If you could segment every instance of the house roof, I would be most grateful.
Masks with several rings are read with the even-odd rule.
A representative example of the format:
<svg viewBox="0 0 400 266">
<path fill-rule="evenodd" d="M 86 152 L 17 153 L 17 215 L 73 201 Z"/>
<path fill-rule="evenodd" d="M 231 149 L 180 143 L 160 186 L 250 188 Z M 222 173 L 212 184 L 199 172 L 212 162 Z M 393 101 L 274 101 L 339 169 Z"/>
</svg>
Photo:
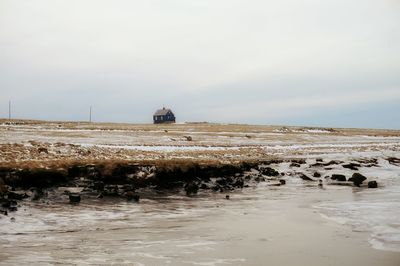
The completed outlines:
<svg viewBox="0 0 400 266">
<path fill-rule="evenodd" d="M 162 108 L 164 109 L 160 109 L 155 112 L 154 116 L 163 116 L 167 114 L 169 112 L 173 113 L 172 112 L 171 109 Z"/>
</svg>

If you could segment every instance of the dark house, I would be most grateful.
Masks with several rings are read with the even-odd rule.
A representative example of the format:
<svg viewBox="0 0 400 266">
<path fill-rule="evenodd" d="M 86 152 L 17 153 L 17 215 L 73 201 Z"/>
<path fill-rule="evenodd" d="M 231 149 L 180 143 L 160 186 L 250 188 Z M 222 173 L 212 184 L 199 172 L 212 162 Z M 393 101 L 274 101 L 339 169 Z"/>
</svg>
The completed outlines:
<svg viewBox="0 0 400 266">
<path fill-rule="evenodd" d="M 165 123 L 175 123 L 175 116 L 171 110 L 164 107 L 165 108 L 157 110 L 153 116 L 153 120 L 154 124 Z"/>
</svg>

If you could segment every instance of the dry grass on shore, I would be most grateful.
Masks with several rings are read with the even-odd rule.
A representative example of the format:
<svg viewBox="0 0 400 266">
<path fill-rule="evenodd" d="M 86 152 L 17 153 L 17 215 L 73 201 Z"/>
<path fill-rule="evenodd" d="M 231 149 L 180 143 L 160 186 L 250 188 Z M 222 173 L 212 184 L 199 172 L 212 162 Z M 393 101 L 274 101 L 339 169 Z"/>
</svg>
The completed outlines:
<svg viewBox="0 0 400 266">
<path fill-rule="evenodd" d="M 400 150 L 400 144 L 398 139 L 400 131 L 396 130 L 319 128 L 311 127 L 295 127 L 200 123 L 170 124 L 155 125 L 147 124 L 99 123 L 22 120 L 15 120 L 9 121 L 0 119 L 0 167 L 40 168 L 45 167 L 60 168 L 76 164 L 93 164 L 138 163 L 143 164 L 148 163 L 155 164 L 179 162 L 191 162 L 212 164 L 267 160 L 272 158 L 285 157 L 298 157 L 315 156 L 332 153 L 349 153 L 356 152 L 360 153 L 377 152 L 384 150 L 396 152 Z"/>
</svg>

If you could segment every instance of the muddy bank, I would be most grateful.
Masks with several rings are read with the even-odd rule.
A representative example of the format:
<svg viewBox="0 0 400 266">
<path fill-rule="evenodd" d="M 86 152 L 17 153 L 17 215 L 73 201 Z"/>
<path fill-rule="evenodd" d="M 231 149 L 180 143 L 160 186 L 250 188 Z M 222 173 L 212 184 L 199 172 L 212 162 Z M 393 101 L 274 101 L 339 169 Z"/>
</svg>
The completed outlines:
<svg viewBox="0 0 400 266">
<path fill-rule="evenodd" d="M 184 189 L 187 195 L 196 194 L 199 189 L 207 189 L 222 192 L 244 187 L 247 180 L 254 179 L 249 173 L 245 176 L 244 172 L 249 172 L 253 168 L 258 168 L 257 163 L 245 162 L 230 164 L 200 164 L 192 162 L 177 162 L 159 161 L 153 164 L 133 163 L 108 163 L 80 165 L 76 164 L 63 168 L 12 168 L 4 167 L 0 168 L 0 190 L 1 212 L 5 214 L 10 211 L 17 211 L 18 202 L 26 199 L 35 200 L 47 199 L 54 200 L 61 197 L 60 193 L 69 196 L 70 203 L 79 203 L 81 198 L 94 197 L 98 198 L 115 197 L 120 197 L 139 202 L 140 195 L 136 192 L 142 188 L 151 188 L 157 190 L 177 190 Z"/>
<path fill-rule="evenodd" d="M 97 181 L 115 185 L 124 184 L 128 183 L 137 187 L 156 186 L 162 188 L 169 188 L 177 186 L 182 182 L 187 182 L 195 179 L 202 180 L 206 180 L 210 177 L 217 176 L 222 177 L 231 176 L 248 170 L 253 167 L 257 167 L 257 163 L 251 162 L 229 163 L 225 164 L 221 163 L 200 164 L 195 162 L 187 161 L 177 161 L 173 162 L 163 161 L 159 161 L 152 163 L 112 163 L 105 162 L 94 164 L 73 164 L 69 166 L 56 168 L 47 167 L 45 168 L 27 167 L 23 168 L 9 167 L 4 167 L 0 168 L 0 177 L 6 185 L 13 187 L 26 188 L 35 187 L 46 188 L 65 185 L 72 186 L 81 186 L 82 181 Z"/>
<path fill-rule="evenodd" d="M 315 186 L 335 185 L 371 188 L 377 188 L 379 185 L 373 177 L 367 177 L 357 172 L 358 168 L 379 167 L 377 159 L 356 159 L 351 161 L 325 160 L 319 158 L 314 160 L 296 159 L 277 159 L 261 161 L 246 161 L 231 163 L 200 163 L 189 160 L 126 163 L 104 162 L 96 164 L 79 164 L 75 163 L 61 168 L 36 168 L 28 167 L 24 168 L 6 167 L 0 168 L 0 210 L 2 214 L 18 210 L 19 201 L 28 200 L 52 200 L 56 201 L 62 199 L 74 203 L 78 203 L 86 198 L 100 198 L 117 197 L 136 202 L 140 201 L 141 196 L 140 189 L 167 190 L 186 193 L 187 196 L 195 195 L 201 190 L 206 190 L 223 193 L 256 185 L 261 182 L 265 182 L 272 186 L 284 186 L 288 178 L 296 178 Z M 397 158 L 386 158 L 389 163 L 397 163 Z M 336 170 L 332 172 L 333 166 L 344 171 Z"/>
</svg>

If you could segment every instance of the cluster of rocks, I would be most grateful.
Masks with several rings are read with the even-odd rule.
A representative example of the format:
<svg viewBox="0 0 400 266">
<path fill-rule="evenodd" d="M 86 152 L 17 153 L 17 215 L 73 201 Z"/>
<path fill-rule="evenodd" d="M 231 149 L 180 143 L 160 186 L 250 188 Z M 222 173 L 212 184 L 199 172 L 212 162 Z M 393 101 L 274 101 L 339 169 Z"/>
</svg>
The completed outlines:
<svg viewBox="0 0 400 266">
<path fill-rule="evenodd" d="M 48 191 L 58 187 L 79 188 L 79 192 L 73 190 L 64 192 L 70 202 L 75 204 L 88 197 L 100 199 L 106 197 L 116 197 L 135 202 L 140 200 L 140 189 L 145 188 L 152 188 L 156 190 L 182 190 L 189 196 L 195 195 L 201 190 L 206 190 L 225 193 L 238 189 L 255 185 L 260 182 L 267 182 L 271 186 L 281 186 L 286 184 L 286 178 L 290 176 L 300 178 L 305 181 L 318 182 L 322 186 L 322 175 L 320 171 L 335 165 L 340 165 L 353 171 L 363 166 L 378 164 L 374 159 L 347 163 L 335 160 L 325 162 L 321 159 L 316 159 L 315 163 L 308 165 L 305 159 L 294 159 L 289 161 L 277 160 L 250 163 L 202 165 L 189 162 L 183 162 L 172 164 L 167 162 L 155 164 L 141 165 L 137 164 L 93 165 L 75 165 L 65 169 L 16 169 L 0 168 L 0 213 L 6 214 L 11 211 L 16 211 L 18 207 L 18 202 L 25 199 L 38 200 L 46 197 Z M 340 173 L 325 177 L 330 185 L 352 185 L 357 187 L 364 186 L 371 188 L 378 188 L 377 181 L 370 181 L 366 184 L 367 177 L 355 171 L 350 178 Z M 273 168 L 283 162 L 290 162 L 290 167 L 298 170 L 282 173 Z M 301 173 L 298 169 L 305 170 Z"/>
<path fill-rule="evenodd" d="M 156 166 L 152 165 L 122 164 L 112 166 L 100 165 L 78 165 L 63 169 L 0 169 L 0 178 L 4 191 L 1 197 L 6 208 L 13 206 L 14 202 L 8 203 L 8 200 L 21 200 L 27 198 L 34 200 L 42 199 L 50 189 L 57 187 L 82 188 L 78 192 L 64 191 L 71 203 L 78 203 L 85 197 L 101 198 L 106 197 L 118 197 L 137 202 L 140 198 L 138 189 L 150 187 L 156 190 L 171 189 L 183 189 L 187 195 L 194 195 L 200 190 L 208 190 L 225 192 L 246 187 L 261 182 L 276 180 L 272 185 L 281 185 L 286 184 L 286 180 L 278 180 L 283 174 L 268 166 L 268 163 L 260 165 L 253 163 L 206 165 L 201 165 L 193 163 L 183 163 L 174 165 L 165 164 Z M 10 192 L 15 189 L 22 192 Z"/>
<path fill-rule="evenodd" d="M 396 166 L 400 166 L 400 158 L 393 157 L 389 157 L 385 159 L 391 164 Z"/>
<path fill-rule="evenodd" d="M 321 159 L 316 159 L 315 163 L 309 165 L 309 168 L 314 168 L 328 170 L 333 170 L 332 166 L 337 165 L 341 165 L 343 168 L 353 170 L 351 171 L 357 171 L 361 167 L 369 167 L 378 166 L 378 161 L 374 158 L 370 159 L 360 159 L 355 162 L 346 163 L 342 161 L 338 160 L 332 160 L 325 162 Z M 335 185 L 353 185 L 359 188 L 367 178 L 363 175 L 357 172 L 354 172 L 350 178 L 348 178 L 343 174 L 333 174 L 330 176 L 325 176 L 325 179 L 329 179 L 332 181 L 328 184 Z M 323 176 L 316 170 L 311 177 L 301 172 L 294 174 L 303 180 L 308 181 L 320 181 L 321 184 L 323 179 L 319 179 Z M 307 164 L 305 160 L 292 160 L 290 167 L 299 167 L 303 164 Z M 378 183 L 374 180 L 367 183 L 368 188 L 378 188 Z"/>
<path fill-rule="evenodd" d="M 270 182 L 270 186 L 280 186 L 286 184 L 286 180 L 279 178 L 285 174 L 281 173 L 270 167 L 263 165 L 256 165 L 252 168 L 248 169 L 241 169 L 245 171 L 243 171 L 230 175 L 219 177 L 197 178 L 189 182 L 184 185 L 184 189 L 187 195 L 193 195 L 197 193 L 201 189 L 207 190 L 211 190 L 217 192 L 227 192 L 242 188 L 251 186 L 261 182 Z"/>
<path fill-rule="evenodd" d="M 336 160 L 331 160 L 327 162 L 325 162 L 321 159 L 317 159 L 315 163 L 310 165 L 310 169 L 312 167 L 322 167 L 326 170 L 332 170 L 331 166 L 337 165 L 341 165 L 343 168 L 352 170 L 357 171 L 361 167 L 377 167 L 378 165 L 378 160 L 375 158 L 372 158 L 368 159 L 356 159 L 356 160 L 352 162 L 346 163 L 344 161 Z"/>
<path fill-rule="evenodd" d="M 367 180 L 367 177 L 359 173 L 354 173 L 348 180 L 345 175 L 339 174 L 333 174 L 330 178 L 331 180 L 335 180 L 341 182 L 351 182 L 354 186 L 359 187 L 362 185 L 365 180 Z M 367 184 L 368 188 L 376 188 L 378 187 L 378 183 L 374 180 L 373 181 L 369 181 Z"/>
<path fill-rule="evenodd" d="M 1 178 L 0 180 L 0 214 L 7 215 L 8 215 L 8 212 L 13 212 L 18 210 L 18 200 L 22 200 L 28 197 L 30 197 L 25 193 L 20 193 L 10 190 L 8 186 L 5 185 L 3 180 Z"/>
</svg>

